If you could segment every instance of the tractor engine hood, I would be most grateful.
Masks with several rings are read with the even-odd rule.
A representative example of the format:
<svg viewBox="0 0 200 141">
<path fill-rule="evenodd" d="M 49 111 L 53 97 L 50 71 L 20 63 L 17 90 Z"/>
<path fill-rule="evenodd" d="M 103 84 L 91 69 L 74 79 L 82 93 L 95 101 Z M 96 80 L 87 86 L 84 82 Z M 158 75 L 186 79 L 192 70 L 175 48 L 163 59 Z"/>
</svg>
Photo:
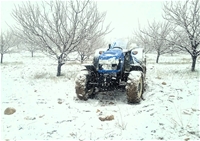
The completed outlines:
<svg viewBox="0 0 200 141">
<path fill-rule="evenodd" d="M 101 60 L 110 60 L 108 59 L 113 58 L 118 59 L 122 57 L 123 52 L 119 49 L 113 49 L 109 50 L 100 55 L 99 58 Z"/>
<path fill-rule="evenodd" d="M 121 62 L 125 61 L 124 60 L 123 57 L 124 59 L 124 55 L 121 49 L 111 49 L 103 53 L 99 56 L 99 68 L 98 72 L 101 73 L 115 73 L 120 72 L 121 68 Z"/>
</svg>

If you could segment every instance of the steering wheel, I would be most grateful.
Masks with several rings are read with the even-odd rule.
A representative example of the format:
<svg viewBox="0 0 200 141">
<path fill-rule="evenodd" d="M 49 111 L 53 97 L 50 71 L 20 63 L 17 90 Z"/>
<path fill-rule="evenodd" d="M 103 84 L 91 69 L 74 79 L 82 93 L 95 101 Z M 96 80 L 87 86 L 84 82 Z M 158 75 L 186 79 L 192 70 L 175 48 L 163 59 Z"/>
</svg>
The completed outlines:
<svg viewBox="0 0 200 141">
<path fill-rule="evenodd" d="M 118 47 L 112 47 L 114 48 L 118 48 L 122 50 L 123 50 L 123 48 L 116 46 Z"/>
</svg>

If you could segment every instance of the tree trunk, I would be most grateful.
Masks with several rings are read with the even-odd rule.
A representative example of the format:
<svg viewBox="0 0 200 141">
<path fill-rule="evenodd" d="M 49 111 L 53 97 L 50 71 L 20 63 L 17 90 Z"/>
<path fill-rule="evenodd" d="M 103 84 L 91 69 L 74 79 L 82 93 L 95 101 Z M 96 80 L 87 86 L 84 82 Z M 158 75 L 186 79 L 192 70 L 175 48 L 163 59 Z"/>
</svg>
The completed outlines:
<svg viewBox="0 0 200 141">
<path fill-rule="evenodd" d="M 83 58 L 81 56 L 81 64 L 83 64 Z"/>
<path fill-rule="evenodd" d="M 31 51 L 31 55 L 33 58 L 33 51 Z"/>
<path fill-rule="evenodd" d="M 57 76 L 61 76 L 61 68 L 63 64 L 59 63 L 58 62 L 57 71 Z"/>
<path fill-rule="evenodd" d="M 197 56 L 192 56 L 192 66 L 191 71 L 195 71 L 195 68 Z"/>
<path fill-rule="evenodd" d="M 156 63 L 160 62 L 159 61 L 160 53 L 157 53 Z"/>
<path fill-rule="evenodd" d="M 84 60 L 84 56 L 83 55 L 79 56 L 81 57 L 81 64 L 83 64 Z"/>
<path fill-rule="evenodd" d="M 1 65 L 3 62 L 3 53 L 1 53 Z"/>
<path fill-rule="evenodd" d="M 63 54 L 62 54 L 58 57 L 58 61 L 57 72 L 57 76 L 61 76 L 61 68 L 64 63 L 63 62 Z"/>
</svg>

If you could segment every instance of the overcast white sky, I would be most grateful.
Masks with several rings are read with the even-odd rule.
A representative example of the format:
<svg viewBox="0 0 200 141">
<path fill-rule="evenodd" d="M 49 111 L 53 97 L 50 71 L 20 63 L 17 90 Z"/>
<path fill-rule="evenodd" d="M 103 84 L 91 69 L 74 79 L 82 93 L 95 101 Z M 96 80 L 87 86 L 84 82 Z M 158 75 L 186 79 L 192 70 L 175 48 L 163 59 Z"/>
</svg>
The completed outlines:
<svg viewBox="0 0 200 141">
<path fill-rule="evenodd" d="M 162 15 L 163 11 L 162 9 L 162 5 L 164 1 L 159 1 L 145 0 L 147 1 L 141 0 L 135 0 L 117 1 L 111 0 L 113 1 L 99 1 L 98 4 L 100 8 L 100 10 L 105 11 L 107 11 L 106 22 L 111 22 L 111 28 L 114 28 L 113 32 L 108 36 L 113 37 L 119 37 L 123 36 L 124 37 L 131 36 L 133 32 L 133 30 L 138 29 L 140 23 L 141 28 L 142 27 L 148 25 L 148 21 L 153 21 L 154 19 L 158 21 L 162 20 Z"/>
<path fill-rule="evenodd" d="M 142 27 L 146 25 L 147 25 L 148 21 L 156 20 L 158 21 L 162 20 L 162 12 L 163 14 L 162 7 L 163 1 L 161 0 L 154 1 L 150 0 L 128 0 L 124 1 L 120 0 L 112 0 L 106 1 L 98 0 L 98 4 L 100 12 L 101 11 L 107 11 L 106 19 L 105 24 L 111 23 L 111 28 L 115 28 L 114 29 L 107 37 L 109 39 L 119 38 L 124 37 L 130 37 L 135 29 L 138 29 L 139 24 L 139 22 Z M 3 1 L 1 0 L 1 30 L 5 30 L 9 27 L 5 24 L 7 23 L 11 25 L 15 24 L 15 22 L 11 16 L 12 9 L 13 9 L 15 4 L 20 3 L 20 1 Z"/>
</svg>

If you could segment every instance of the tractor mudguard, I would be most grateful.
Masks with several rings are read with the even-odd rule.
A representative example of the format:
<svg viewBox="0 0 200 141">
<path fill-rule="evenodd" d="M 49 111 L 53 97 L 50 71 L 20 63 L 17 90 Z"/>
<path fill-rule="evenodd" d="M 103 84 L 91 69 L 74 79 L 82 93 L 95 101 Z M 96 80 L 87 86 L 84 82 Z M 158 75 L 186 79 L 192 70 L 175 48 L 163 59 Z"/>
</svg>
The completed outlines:
<svg viewBox="0 0 200 141">
<path fill-rule="evenodd" d="M 88 71 L 91 72 L 92 71 L 93 72 L 97 72 L 97 71 L 94 65 L 90 64 L 86 64 L 82 65 L 85 66 Z"/>
<path fill-rule="evenodd" d="M 133 71 L 134 70 L 138 70 L 143 72 L 144 74 L 145 70 L 142 65 L 141 66 L 138 62 L 137 64 L 130 64 L 131 68 L 130 70 Z"/>
</svg>

